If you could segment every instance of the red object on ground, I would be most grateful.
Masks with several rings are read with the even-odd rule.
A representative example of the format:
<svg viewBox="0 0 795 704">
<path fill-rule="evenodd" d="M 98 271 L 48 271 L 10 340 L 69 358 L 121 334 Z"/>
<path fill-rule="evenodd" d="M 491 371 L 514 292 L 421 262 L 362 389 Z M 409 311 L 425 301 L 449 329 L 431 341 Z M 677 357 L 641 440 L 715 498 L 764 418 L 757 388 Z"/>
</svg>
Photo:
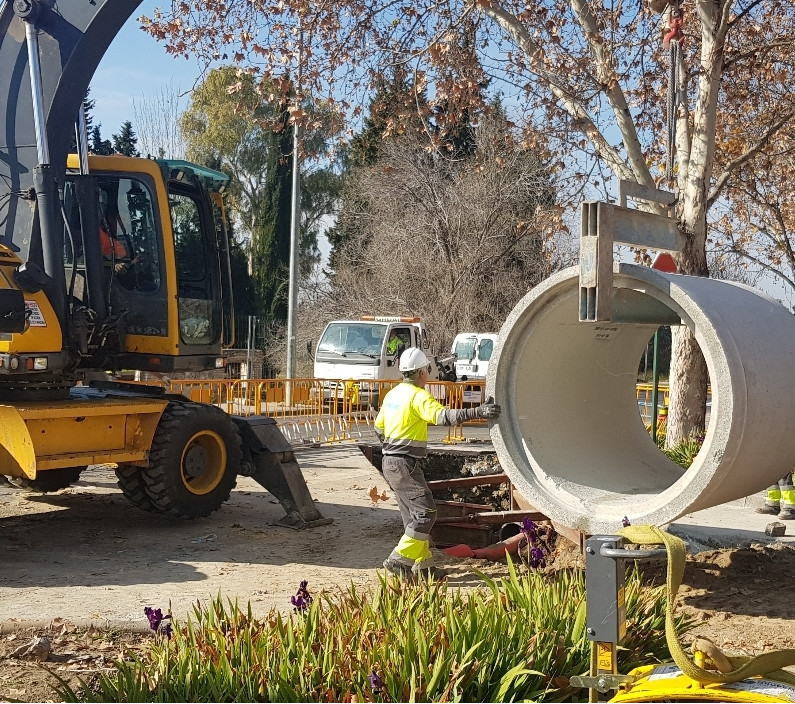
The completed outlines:
<svg viewBox="0 0 795 704">
<path fill-rule="evenodd" d="M 657 254 L 654 259 L 651 268 L 668 273 L 677 273 L 678 269 L 674 259 L 670 253 L 664 252 Z"/>
<path fill-rule="evenodd" d="M 459 544 L 442 550 L 443 553 L 456 557 L 463 558 L 470 558 L 474 557 L 474 552 L 470 546 L 465 544 Z"/>
<path fill-rule="evenodd" d="M 525 539 L 524 533 L 521 532 L 505 540 L 490 546 L 480 549 L 473 550 L 475 558 L 494 560 L 501 560 L 507 553 L 514 554 L 518 551 L 520 542 Z"/>
<path fill-rule="evenodd" d="M 465 544 L 461 544 L 444 549 L 442 552 L 448 555 L 464 558 L 471 558 L 486 559 L 495 561 L 503 559 L 506 554 L 513 554 L 517 553 L 521 542 L 524 538 L 524 534 L 521 532 L 505 540 L 486 547 L 473 550 L 471 547 Z"/>
</svg>

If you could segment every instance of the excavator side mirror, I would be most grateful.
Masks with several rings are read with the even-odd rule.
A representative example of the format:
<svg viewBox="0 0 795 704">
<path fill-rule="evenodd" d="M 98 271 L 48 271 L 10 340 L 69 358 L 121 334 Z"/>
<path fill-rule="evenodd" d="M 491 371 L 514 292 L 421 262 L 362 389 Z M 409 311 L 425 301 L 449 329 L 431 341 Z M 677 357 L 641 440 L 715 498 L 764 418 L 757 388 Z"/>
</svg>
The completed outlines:
<svg viewBox="0 0 795 704">
<path fill-rule="evenodd" d="M 25 331 L 26 315 L 26 309 L 23 291 L 16 289 L 0 289 L 0 332 L 5 333 L 21 333 Z"/>
</svg>

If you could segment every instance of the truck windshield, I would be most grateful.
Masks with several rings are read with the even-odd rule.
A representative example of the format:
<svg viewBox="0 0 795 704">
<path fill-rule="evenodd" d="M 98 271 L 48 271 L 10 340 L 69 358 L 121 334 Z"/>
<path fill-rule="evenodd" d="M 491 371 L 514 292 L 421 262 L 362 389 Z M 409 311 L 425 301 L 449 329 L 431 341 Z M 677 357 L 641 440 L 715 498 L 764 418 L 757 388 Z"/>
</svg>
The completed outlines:
<svg viewBox="0 0 795 704">
<path fill-rule="evenodd" d="M 476 338 L 474 337 L 473 337 L 458 341 L 455 347 L 454 352 L 457 356 L 459 360 L 467 360 L 475 358 L 475 350 Z"/>
<path fill-rule="evenodd" d="M 386 328 L 386 325 L 377 325 L 353 322 L 352 323 L 343 322 L 339 323 L 329 323 L 317 347 L 319 353 L 326 352 L 340 354 L 356 353 L 370 355 L 380 355 Z"/>
</svg>

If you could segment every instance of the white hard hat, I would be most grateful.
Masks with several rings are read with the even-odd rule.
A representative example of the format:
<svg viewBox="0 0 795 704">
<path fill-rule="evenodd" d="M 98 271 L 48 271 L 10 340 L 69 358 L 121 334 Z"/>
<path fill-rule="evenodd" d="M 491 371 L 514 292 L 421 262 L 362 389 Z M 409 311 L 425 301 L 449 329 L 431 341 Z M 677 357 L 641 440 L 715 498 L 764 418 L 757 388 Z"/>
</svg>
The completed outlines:
<svg viewBox="0 0 795 704">
<path fill-rule="evenodd" d="M 405 350 L 401 356 L 399 362 L 399 370 L 402 372 L 411 372 L 422 368 L 428 365 L 428 359 L 421 349 L 412 347 Z"/>
</svg>

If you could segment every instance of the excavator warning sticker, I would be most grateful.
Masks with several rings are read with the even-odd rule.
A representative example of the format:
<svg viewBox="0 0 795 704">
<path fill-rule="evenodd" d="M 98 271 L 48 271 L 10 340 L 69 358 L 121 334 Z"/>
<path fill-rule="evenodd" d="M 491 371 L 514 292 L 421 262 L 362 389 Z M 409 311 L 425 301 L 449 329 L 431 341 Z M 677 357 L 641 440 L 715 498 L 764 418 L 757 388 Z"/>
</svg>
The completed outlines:
<svg viewBox="0 0 795 704">
<path fill-rule="evenodd" d="M 46 327 L 47 325 L 45 319 L 37 302 L 30 300 L 25 300 L 25 303 L 28 315 L 28 324 L 32 327 Z"/>
</svg>

